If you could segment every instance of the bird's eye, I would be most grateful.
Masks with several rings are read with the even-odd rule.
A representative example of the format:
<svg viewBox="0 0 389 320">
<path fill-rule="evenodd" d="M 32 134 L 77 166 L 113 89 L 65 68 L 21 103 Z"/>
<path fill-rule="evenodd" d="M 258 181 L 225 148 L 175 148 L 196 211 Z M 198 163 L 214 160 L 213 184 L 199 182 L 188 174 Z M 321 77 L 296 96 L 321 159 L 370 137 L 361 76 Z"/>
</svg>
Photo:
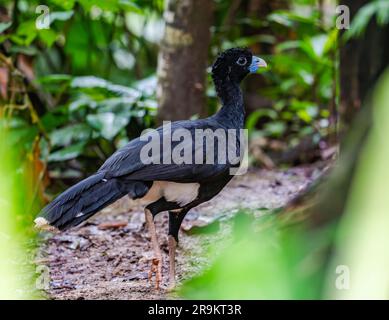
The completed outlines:
<svg viewBox="0 0 389 320">
<path fill-rule="evenodd" d="M 247 59 L 244 57 L 239 57 L 239 58 L 236 63 L 241 66 L 243 66 L 247 63 Z"/>
</svg>

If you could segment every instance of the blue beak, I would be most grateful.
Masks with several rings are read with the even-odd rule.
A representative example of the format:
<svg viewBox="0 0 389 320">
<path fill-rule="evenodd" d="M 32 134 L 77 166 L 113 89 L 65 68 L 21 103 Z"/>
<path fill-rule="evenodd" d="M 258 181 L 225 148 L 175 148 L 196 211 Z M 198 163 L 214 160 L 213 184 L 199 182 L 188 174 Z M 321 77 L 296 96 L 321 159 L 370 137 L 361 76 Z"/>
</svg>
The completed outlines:
<svg viewBox="0 0 389 320">
<path fill-rule="evenodd" d="M 267 63 L 262 59 L 258 57 L 254 56 L 252 58 L 252 62 L 249 68 L 250 73 L 256 73 L 257 70 L 261 67 L 267 67 Z"/>
</svg>

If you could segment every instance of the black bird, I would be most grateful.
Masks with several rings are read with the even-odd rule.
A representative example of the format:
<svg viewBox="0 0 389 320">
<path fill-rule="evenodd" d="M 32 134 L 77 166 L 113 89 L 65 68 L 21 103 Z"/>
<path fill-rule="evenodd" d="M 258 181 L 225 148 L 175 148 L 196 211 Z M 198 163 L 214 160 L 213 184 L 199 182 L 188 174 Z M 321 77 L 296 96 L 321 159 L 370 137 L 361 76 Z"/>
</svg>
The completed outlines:
<svg viewBox="0 0 389 320">
<path fill-rule="evenodd" d="M 217 93 L 222 103 L 222 107 L 216 115 L 203 119 L 172 122 L 170 131 L 164 129 L 165 125 L 155 130 L 154 136 L 158 137 L 159 152 L 153 158 L 157 160 L 145 164 L 143 151 L 151 139 L 136 138 L 113 154 L 96 173 L 73 186 L 61 194 L 43 209 L 35 221 L 37 227 L 43 229 L 54 229 L 65 230 L 78 225 L 105 207 L 126 195 L 133 199 L 141 199 L 146 203 L 145 215 L 153 246 L 154 253 L 149 278 L 155 273 L 156 277 L 156 285 L 158 289 L 161 279 L 162 257 L 155 230 L 154 216 L 163 211 L 169 211 L 169 230 L 168 234 L 169 256 L 169 287 L 175 287 L 175 250 L 178 240 L 178 232 L 183 219 L 190 209 L 212 198 L 219 193 L 232 178 L 231 169 L 240 165 L 239 161 L 234 163 L 230 160 L 220 161 L 219 156 L 232 146 L 239 150 L 241 144 L 239 132 L 236 138 L 226 146 L 213 145 L 207 141 L 199 147 L 195 146 L 196 130 L 207 130 L 208 134 L 213 132 L 226 133 L 230 130 L 241 130 L 244 125 L 244 110 L 242 93 L 239 85 L 246 75 L 256 72 L 259 67 L 266 67 L 265 61 L 253 55 L 248 49 L 232 48 L 220 54 L 212 67 L 212 76 Z M 189 150 L 192 162 L 186 160 L 179 163 L 172 161 L 172 152 L 180 144 L 182 150 Z M 186 140 L 183 135 L 177 142 L 171 137 L 184 129 L 191 134 Z M 166 137 L 172 140 L 171 145 L 166 147 L 163 142 Z M 211 153 L 212 162 L 206 159 Z M 201 136 L 201 141 L 208 139 Z"/>
</svg>

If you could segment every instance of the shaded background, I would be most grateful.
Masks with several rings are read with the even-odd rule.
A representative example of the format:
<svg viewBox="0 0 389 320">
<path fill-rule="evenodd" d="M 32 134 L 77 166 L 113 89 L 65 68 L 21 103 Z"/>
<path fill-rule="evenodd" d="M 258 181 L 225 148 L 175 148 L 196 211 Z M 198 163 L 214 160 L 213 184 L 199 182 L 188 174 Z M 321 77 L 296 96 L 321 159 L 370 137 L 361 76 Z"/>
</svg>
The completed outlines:
<svg viewBox="0 0 389 320">
<path fill-rule="evenodd" d="M 245 281 L 232 284 L 231 291 L 216 292 L 212 297 L 259 297 L 323 298 L 326 271 L 336 247 L 336 239 L 358 164 L 358 160 L 371 134 L 371 115 L 374 107 L 384 109 L 385 98 L 373 103 L 371 99 L 372 90 L 388 65 L 389 53 L 389 1 L 349 1 L 301 0 L 297 1 L 237 0 L 224 1 L 188 0 L 145 1 L 127 0 L 91 1 L 41 1 L 5 0 L 0 5 L 0 121 L 3 159 L 12 159 L 4 162 L 2 188 L 10 191 L 5 201 L 16 205 L 14 210 L 2 209 L 16 226 L 15 232 L 35 242 L 29 223 L 43 205 L 61 191 L 95 171 L 109 155 L 147 128 L 156 126 L 163 121 L 202 117 L 213 114 L 219 107 L 208 69 L 220 51 L 235 46 L 245 46 L 268 62 L 269 68 L 247 79 L 243 85 L 247 113 L 246 126 L 250 135 L 250 164 L 263 168 L 282 168 L 316 162 L 332 163 L 341 149 L 336 173 L 324 182 L 318 182 L 323 191 L 317 191 L 316 186 L 285 212 L 290 215 L 303 204 L 297 215 L 307 216 L 308 223 L 284 237 L 296 239 L 290 247 L 283 245 L 287 259 L 280 253 L 273 257 L 267 246 L 255 247 L 256 241 L 246 239 L 253 247 L 248 261 Z M 234 284 L 244 289 L 251 281 L 250 270 L 262 276 L 253 283 L 258 284 L 266 278 L 270 288 L 276 287 L 277 277 L 269 279 L 272 267 L 257 273 L 256 267 L 261 260 L 272 260 L 279 270 L 274 275 L 296 278 L 289 255 L 299 262 L 314 249 L 304 247 L 307 239 L 324 238 L 322 256 L 313 258 L 313 263 L 320 266 L 311 278 L 282 285 L 271 296 L 259 285 L 247 296 L 239 293 Z M 350 9 L 352 24 L 348 31 L 336 29 L 336 7 L 341 3 Z M 378 157 L 364 160 L 372 168 L 385 170 L 375 163 L 385 146 L 376 144 L 368 149 L 370 153 Z M 208 288 L 205 283 L 217 283 L 222 268 L 232 264 L 225 262 L 204 281 L 199 279 L 202 288 Z M 212 291 L 201 291 L 194 283 L 185 294 L 191 297 L 207 297 Z M 385 188 L 369 182 L 372 197 Z M 373 176 L 373 170 L 367 169 L 372 176 L 354 180 L 365 186 Z M 385 216 L 372 216 L 372 220 L 387 226 Z M 258 240 L 258 233 L 250 235 L 262 243 L 275 243 L 280 239 Z M 50 10 L 48 17 L 36 7 L 43 4 Z M 382 184 L 389 181 L 382 172 L 376 175 Z M 379 209 L 365 208 L 365 215 L 369 210 L 387 212 L 383 203 Z M 380 202 L 366 200 L 362 203 L 376 205 Z M 38 29 L 47 22 L 51 21 L 48 29 Z M 233 267 L 239 273 L 242 265 Z M 297 256 L 291 254 L 301 247 Z M 278 230 L 278 222 L 271 226 Z M 243 250 L 238 245 L 237 254 Z M 385 236 L 380 243 L 388 241 Z"/>
</svg>

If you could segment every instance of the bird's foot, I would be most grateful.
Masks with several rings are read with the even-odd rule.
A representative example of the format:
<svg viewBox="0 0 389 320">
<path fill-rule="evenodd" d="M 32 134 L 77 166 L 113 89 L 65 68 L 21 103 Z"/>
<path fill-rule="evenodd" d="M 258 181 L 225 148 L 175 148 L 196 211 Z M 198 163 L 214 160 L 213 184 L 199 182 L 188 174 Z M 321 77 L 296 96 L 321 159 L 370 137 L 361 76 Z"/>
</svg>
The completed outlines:
<svg viewBox="0 0 389 320">
<path fill-rule="evenodd" d="M 160 258 L 153 258 L 150 270 L 148 274 L 148 279 L 151 284 L 152 280 L 153 274 L 155 274 L 155 287 L 158 291 L 159 290 L 161 281 L 162 281 L 162 259 Z"/>
</svg>

